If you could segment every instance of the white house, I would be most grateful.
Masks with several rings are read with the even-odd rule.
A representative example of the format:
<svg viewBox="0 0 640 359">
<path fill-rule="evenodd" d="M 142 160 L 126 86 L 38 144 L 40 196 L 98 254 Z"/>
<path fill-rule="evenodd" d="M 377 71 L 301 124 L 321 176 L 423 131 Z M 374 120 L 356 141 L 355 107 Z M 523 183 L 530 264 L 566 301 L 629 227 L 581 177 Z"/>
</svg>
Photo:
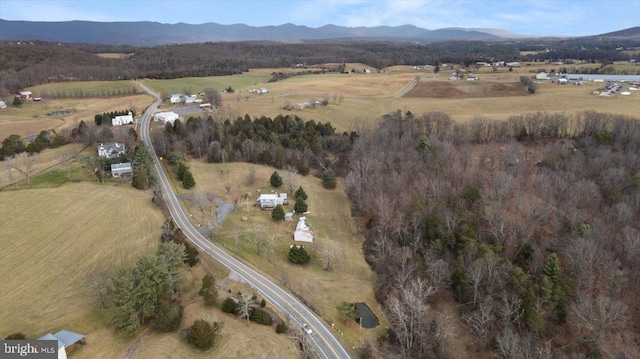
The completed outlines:
<svg viewBox="0 0 640 359">
<path fill-rule="evenodd" d="M 266 94 L 268 91 L 269 90 L 265 87 L 263 87 L 257 90 L 258 95 L 259 94 Z"/>
<path fill-rule="evenodd" d="M 174 104 L 177 103 L 181 103 L 182 101 L 182 94 L 178 93 L 173 93 L 175 94 L 171 94 L 170 99 L 170 103 Z"/>
<path fill-rule="evenodd" d="M 548 73 L 542 71 L 537 73 L 536 72 L 535 78 L 538 80 L 548 80 L 552 79 L 550 78 Z"/>
<path fill-rule="evenodd" d="M 294 241 L 313 242 L 314 238 L 314 234 L 310 229 L 306 221 L 306 217 L 300 217 L 296 226 L 296 229 L 294 233 Z"/>
<path fill-rule="evenodd" d="M 97 148 L 98 157 L 109 158 L 107 159 L 116 158 L 121 154 L 125 153 L 125 143 L 108 143 L 106 144 L 100 144 Z"/>
<path fill-rule="evenodd" d="M 18 97 L 22 100 L 32 100 L 33 98 L 33 93 L 30 91 L 22 91 L 18 92 Z"/>
<path fill-rule="evenodd" d="M 132 172 L 132 166 L 131 162 L 126 162 L 124 163 L 112 164 L 111 167 L 111 172 L 113 177 L 120 177 L 125 174 L 131 174 Z"/>
<path fill-rule="evenodd" d="M 132 124 L 133 122 L 133 116 L 131 111 L 129 111 L 127 115 L 117 116 L 116 117 L 112 119 L 112 126 L 119 126 L 127 124 Z"/>
<path fill-rule="evenodd" d="M 166 111 L 168 112 L 161 112 L 154 114 L 154 120 L 157 121 L 161 121 L 166 123 L 168 122 L 172 124 L 174 123 L 176 119 L 179 119 L 179 115 L 171 111 Z"/>
<path fill-rule="evenodd" d="M 191 96 L 186 96 L 184 97 L 185 101 L 185 103 L 195 103 L 197 98 L 196 94 Z"/>
<path fill-rule="evenodd" d="M 0 109 L 4 109 L 8 107 L 7 106 L 5 102 L 4 101 L 0 101 Z"/>
<path fill-rule="evenodd" d="M 261 194 L 256 201 L 259 206 L 263 209 L 272 209 L 278 204 L 287 206 L 288 202 L 287 193 L 281 193 L 277 194 L 273 194 Z"/>
<path fill-rule="evenodd" d="M 568 84 L 568 80 L 565 78 L 559 78 L 558 80 L 558 84 Z"/>
</svg>

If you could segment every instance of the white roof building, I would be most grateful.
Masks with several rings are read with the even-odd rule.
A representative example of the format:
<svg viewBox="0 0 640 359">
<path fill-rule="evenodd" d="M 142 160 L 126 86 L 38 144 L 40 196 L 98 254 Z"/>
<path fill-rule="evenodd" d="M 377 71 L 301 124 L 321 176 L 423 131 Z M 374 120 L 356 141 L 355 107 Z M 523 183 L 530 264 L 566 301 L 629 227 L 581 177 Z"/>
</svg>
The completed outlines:
<svg viewBox="0 0 640 359">
<path fill-rule="evenodd" d="M 132 124 L 133 122 L 133 116 L 130 110 L 127 115 L 117 116 L 116 117 L 112 119 L 112 126 L 119 126 L 127 124 Z"/>
<path fill-rule="evenodd" d="M 306 217 L 300 217 L 296 226 L 296 229 L 294 233 L 294 241 L 309 242 L 313 242 L 314 238 L 314 233 L 310 229 L 306 221 Z"/>
<path fill-rule="evenodd" d="M 162 121 L 166 123 L 168 122 L 172 124 L 174 123 L 176 119 L 179 119 L 179 115 L 171 111 L 166 111 L 168 112 L 161 112 L 154 114 L 154 120 L 157 121 Z"/>
</svg>

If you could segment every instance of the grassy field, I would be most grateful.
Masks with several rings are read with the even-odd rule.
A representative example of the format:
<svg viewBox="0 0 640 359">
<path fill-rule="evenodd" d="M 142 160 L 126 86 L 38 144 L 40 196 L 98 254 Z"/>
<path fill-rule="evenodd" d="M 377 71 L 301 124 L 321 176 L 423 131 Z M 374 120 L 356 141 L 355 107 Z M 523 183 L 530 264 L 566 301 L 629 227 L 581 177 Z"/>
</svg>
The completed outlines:
<svg viewBox="0 0 640 359">
<path fill-rule="evenodd" d="M 189 88 L 191 92 L 196 94 L 202 91 L 206 88 L 214 88 L 221 92 L 230 86 L 235 90 L 244 92 L 250 88 L 257 87 L 263 87 L 270 77 L 270 75 L 265 73 L 249 71 L 250 72 L 237 75 L 227 76 L 203 77 L 182 78 L 178 79 L 163 80 L 145 79 L 144 83 L 157 92 L 163 94 L 180 93 L 184 93 L 185 88 Z"/>
<path fill-rule="evenodd" d="M 514 114 L 523 114 L 540 111 L 557 112 L 570 114 L 589 109 L 635 116 L 640 112 L 640 103 L 634 96 L 605 98 L 594 96 L 590 93 L 602 85 L 587 82 L 584 86 L 559 86 L 550 83 L 540 84 L 537 94 L 529 95 L 523 87 L 518 91 L 519 76 L 531 76 L 538 70 L 557 71 L 561 68 L 599 67 L 601 64 L 587 64 L 558 65 L 538 63 L 524 63 L 510 72 L 504 67 L 495 72 L 490 68 L 483 67 L 472 71 L 480 76 L 480 80 L 472 84 L 465 81 L 449 82 L 448 77 L 454 71 L 459 70 L 459 66 L 443 67 L 438 74 L 433 74 L 431 69 L 414 70 L 411 66 L 394 66 L 384 69 L 384 73 L 368 74 L 344 74 L 330 73 L 319 75 L 302 75 L 267 84 L 257 83 L 258 87 L 265 86 L 270 90 L 267 94 L 257 94 L 244 91 L 231 94 L 223 94 L 224 112 L 237 116 L 248 114 L 254 117 L 264 116 L 273 117 L 283 113 L 299 116 L 306 120 L 312 119 L 322 122 L 330 121 L 339 132 L 352 130 L 373 125 L 383 115 L 398 109 L 418 114 L 430 111 L 441 111 L 450 115 L 454 120 L 464 122 L 479 116 L 502 121 Z M 199 88 L 201 82 L 212 81 L 216 77 L 199 79 L 193 84 L 185 79 L 149 83 L 157 90 L 169 90 L 166 84 L 174 83 L 173 89 L 180 92 L 183 87 Z M 260 69 L 241 75 L 221 79 L 220 89 L 235 81 L 240 81 L 244 76 L 259 75 L 266 76 L 276 70 L 289 71 L 294 69 Z M 463 97 L 455 90 L 451 96 L 429 96 L 431 86 L 439 86 L 444 82 L 455 88 L 462 87 Z M 285 106 L 307 101 L 314 101 L 329 98 L 329 105 L 325 107 L 285 110 Z M 402 97 L 396 97 L 416 76 L 422 78 L 417 86 L 428 89 L 417 97 L 415 92 Z M 360 64 L 348 64 L 347 69 L 367 66 Z M 245 88 L 255 87 L 255 83 L 247 82 Z M 629 64 L 613 64 L 621 69 Z"/>
<path fill-rule="evenodd" d="M 104 326 L 104 322 L 95 318 L 98 304 L 94 293 L 87 286 L 86 275 L 102 270 L 113 272 L 120 268 L 133 264 L 137 258 L 145 254 L 154 253 L 159 243 L 160 228 L 163 221 L 163 214 L 151 204 L 149 192 L 138 191 L 129 186 L 100 185 L 83 183 L 51 188 L 0 192 L 0 244 L 3 249 L 0 256 L 0 336 L 17 331 L 22 331 L 30 338 L 63 328 L 83 333 L 90 332 Z"/>
<path fill-rule="evenodd" d="M 36 160 L 33 169 L 33 174 L 31 179 L 32 187 L 37 187 L 39 183 L 38 175 L 50 176 L 54 175 L 59 176 L 59 172 L 62 171 L 63 179 L 68 179 L 67 174 L 62 167 L 61 162 L 74 156 L 81 152 L 86 147 L 81 144 L 70 144 L 54 149 L 46 149 L 35 157 Z M 27 185 L 24 181 L 24 177 L 15 170 L 11 170 L 11 176 L 9 173 L 9 168 L 5 163 L 1 163 L 0 168 L 0 190 L 12 183 L 11 179 L 13 179 L 13 183 L 20 181 L 16 187 L 23 188 Z M 79 166 L 76 164 L 79 160 L 74 160 L 72 178 L 79 179 L 77 171 Z M 49 186 L 58 182 L 46 181 L 41 179 L 41 185 Z M 57 168 L 52 171 L 49 170 L 55 167 Z M 88 175 L 85 179 L 89 179 Z"/>
<path fill-rule="evenodd" d="M 192 190 L 185 190 L 176 185 L 177 193 L 186 194 L 212 192 L 228 200 L 248 194 L 249 201 L 241 202 L 236 212 L 231 213 L 220 228 L 213 234 L 212 241 L 253 266 L 281 285 L 289 289 L 307 302 L 329 323 L 334 323 L 343 333 L 344 342 L 349 346 L 359 347 L 365 338 L 374 338 L 385 333 L 386 323 L 375 301 L 373 293 L 373 274 L 364 259 L 361 249 L 363 238 L 358 232 L 350 215 L 350 207 L 340 180 L 337 190 L 327 190 L 322 187 L 319 179 L 312 176 L 300 177 L 296 180 L 305 190 L 309 197 L 307 201 L 310 213 L 307 217 L 312 230 L 316 233 L 316 242 L 305 245 L 314 258 L 307 266 L 301 267 L 288 262 L 287 256 L 296 222 L 284 222 L 274 223 L 271 219 L 271 213 L 252 206 L 259 193 L 266 193 L 274 190 L 269 185 L 269 178 L 274 168 L 244 163 L 214 164 L 190 161 L 190 165 L 197 184 Z M 344 323 L 335 308 L 340 301 L 368 303 L 381 322 L 380 326 L 371 330 L 361 330 L 355 322 Z M 327 245 L 338 250 L 341 259 L 332 272 L 322 270 L 322 257 Z M 251 168 L 255 169 L 256 181 L 254 185 L 246 185 L 245 180 Z M 256 237 L 262 239 L 261 255 L 257 253 Z M 240 238 L 237 253 L 234 239 L 236 235 Z M 231 184 L 230 192 L 226 193 L 225 184 Z M 284 211 L 292 211 L 292 202 Z M 193 206 L 187 210 L 197 211 Z M 287 191 L 282 187 L 277 191 Z M 242 217 L 248 218 L 243 222 Z"/>
<path fill-rule="evenodd" d="M 67 82 L 57 82 L 49 83 L 28 88 L 26 90 L 33 91 L 34 97 L 51 98 L 83 98 L 96 97 L 117 96 L 130 95 L 144 92 L 132 81 L 124 80 L 126 81 L 89 81 Z"/>
<path fill-rule="evenodd" d="M 0 110 L 0 141 L 12 134 L 17 134 L 24 137 L 38 133 L 43 130 L 55 129 L 56 131 L 69 130 L 82 120 L 93 122 L 95 114 L 112 111 L 133 108 L 140 113 L 153 102 L 153 97 L 146 95 L 140 94 L 138 95 L 102 98 L 57 99 L 37 102 L 28 102 L 20 107 L 10 107 Z M 70 113 L 60 116 L 48 116 L 47 114 L 55 111 L 69 111 Z"/>
</svg>

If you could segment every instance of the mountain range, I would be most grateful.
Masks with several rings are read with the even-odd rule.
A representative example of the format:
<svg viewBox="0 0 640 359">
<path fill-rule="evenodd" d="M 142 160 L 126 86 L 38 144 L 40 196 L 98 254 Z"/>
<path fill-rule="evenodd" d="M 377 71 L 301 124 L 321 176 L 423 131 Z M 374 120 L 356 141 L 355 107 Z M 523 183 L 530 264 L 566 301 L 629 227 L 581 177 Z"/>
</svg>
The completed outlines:
<svg viewBox="0 0 640 359">
<path fill-rule="evenodd" d="M 291 24 L 285 24 L 277 26 L 251 26 L 243 24 L 224 25 L 215 23 L 208 23 L 196 25 L 183 23 L 171 24 L 164 24 L 156 22 L 92 22 L 88 21 L 42 22 L 0 20 L 0 40 L 18 41 L 23 40 L 35 40 L 56 42 L 146 46 L 182 43 L 250 41 L 283 41 L 333 39 L 340 38 L 394 39 L 418 40 L 425 42 L 460 39 L 488 40 L 506 38 L 520 38 L 526 36 L 498 29 L 483 29 L 449 28 L 429 30 L 410 25 L 399 26 L 349 27 L 330 25 L 314 28 Z"/>
<path fill-rule="evenodd" d="M 0 19 L 0 40 L 10 41 L 35 40 L 54 42 L 144 46 L 151 46 L 171 44 L 212 42 L 320 40 L 325 39 L 385 39 L 429 42 L 451 40 L 490 40 L 531 38 L 532 36 L 514 33 L 506 30 L 481 28 L 448 28 L 429 30 L 411 25 L 364 27 L 349 27 L 330 25 L 314 28 L 289 23 L 276 26 L 251 26 L 243 24 L 224 25 L 216 23 L 208 23 L 195 25 L 186 23 L 168 24 L 144 21 L 138 22 L 100 22 L 82 21 L 48 22 L 16 21 Z M 637 37 L 640 32 L 640 26 L 605 35 Z"/>
</svg>

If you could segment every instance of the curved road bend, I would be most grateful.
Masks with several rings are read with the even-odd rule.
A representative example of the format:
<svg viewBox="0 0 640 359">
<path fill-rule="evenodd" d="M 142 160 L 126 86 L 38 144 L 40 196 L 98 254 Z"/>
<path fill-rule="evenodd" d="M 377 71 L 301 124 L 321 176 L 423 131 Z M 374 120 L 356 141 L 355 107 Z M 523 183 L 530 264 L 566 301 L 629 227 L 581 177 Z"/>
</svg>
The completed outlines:
<svg viewBox="0 0 640 359">
<path fill-rule="evenodd" d="M 199 249 L 228 268 L 249 284 L 266 299 L 301 329 L 302 323 L 307 323 L 314 333 L 310 334 L 302 333 L 307 336 L 321 358 L 351 358 L 329 329 L 305 306 L 293 296 L 257 272 L 245 265 L 211 243 L 194 228 L 181 208 L 178 201 L 160 164 L 158 157 L 154 155 L 154 164 L 167 206 L 175 222 L 184 233 Z M 150 129 L 149 125 L 153 114 L 157 109 L 161 102 L 159 95 L 147 88 L 142 84 L 138 85 L 156 100 L 142 115 L 140 134 L 141 138 L 151 149 L 155 153 L 150 137 Z"/>
</svg>

